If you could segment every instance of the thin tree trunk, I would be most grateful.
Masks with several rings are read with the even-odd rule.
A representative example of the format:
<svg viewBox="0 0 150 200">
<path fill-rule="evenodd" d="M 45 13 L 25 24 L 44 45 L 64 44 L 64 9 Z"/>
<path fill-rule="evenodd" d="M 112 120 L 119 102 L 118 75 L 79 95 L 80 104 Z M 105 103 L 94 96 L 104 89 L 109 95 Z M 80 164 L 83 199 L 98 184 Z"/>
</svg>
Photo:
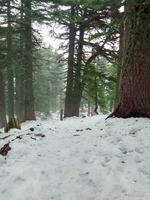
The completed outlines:
<svg viewBox="0 0 150 200">
<path fill-rule="evenodd" d="M 150 28 L 149 24 L 150 14 L 150 3 L 146 1 L 139 2 L 133 1 L 127 1 L 126 7 L 126 11 L 129 15 L 128 20 L 125 25 L 124 48 L 125 54 L 122 60 L 123 61 L 121 69 L 120 80 L 120 86 L 119 101 L 118 105 L 112 115 L 125 118 L 130 117 L 150 117 L 150 49 Z"/>
<path fill-rule="evenodd" d="M 71 20 L 70 25 L 69 29 L 70 27 L 69 40 L 69 48 L 68 65 L 67 78 L 67 82 L 65 98 L 65 102 L 64 117 L 71 117 L 72 115 L 72 99 L 73 87 L 74 71 L 74 49 L 75 43 L 76 29 L 74 20 L 75 14 L 75 8 L 73 5 L 71 8 L 71 12 L 72 22 Z"/>
<path fill-rule="evenodd" d="M 91 114 L 91 104 L 89 100 L 88 103 L 88 112 L 87 116 L 90 116 Z"/>
<path fill-rule="evenodd" d="M 0 128 L 4 127 L 6 124 L 6 118 L 5 103 L 5 94 L 4 89 L 5 91 L 3 76 L 3 74 L 0 70 Z"/>
<path fill-rule="evenodd" d="M 60 112 L 60 119 L 62 122 L 63 118 L 63 109 L 61 109 Z"/>
<path fill-rule="evenodd" d="M 97 80 L 96 76 L 95 75 L 95 109 L 94 110 L 95 114 L 98 114 L 98 93 Z"/>
<path fill-rule="evenodd" d="M 33 86 L 33 72 L 32 55 L 32 30 L 31 13 L 31 0 L 27 1 L 24 1 L 25 17 L 24 27 L 25 29 L 24 33 L 25 45 L 24 59 L 25 71 L 25 94 L 24 107 L 25 105 L 24 114 L 24 120 L 35 120 L 34 103 Z"/>
</svg>

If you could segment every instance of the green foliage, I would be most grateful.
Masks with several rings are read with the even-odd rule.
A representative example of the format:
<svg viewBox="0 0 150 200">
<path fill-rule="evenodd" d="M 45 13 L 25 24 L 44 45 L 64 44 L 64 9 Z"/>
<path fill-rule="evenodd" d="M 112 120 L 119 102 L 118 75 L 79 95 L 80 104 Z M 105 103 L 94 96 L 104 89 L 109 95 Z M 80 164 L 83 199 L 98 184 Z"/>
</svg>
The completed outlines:
<svg viewBox="0 0 150 200">
<path fill-rule="evenodd" d="M 109 63 L 104 58 L 100 57 L 99 57 L 96 62 L 97 63 L 92 64 L 88 67 L 88 71 L 86 77 L 86 85 L 84 93 L 84 97 L 94 105 L 95 105 L 95 101 L 97 96 L 97 102 L 100 108 L 100 111 L 105 113 L 106 112 L 110 111 L 113 108 L 115 99 L 116 81 L 116 74 L 117 74 L 116 70 L 116 66 Z"/>
</svg>

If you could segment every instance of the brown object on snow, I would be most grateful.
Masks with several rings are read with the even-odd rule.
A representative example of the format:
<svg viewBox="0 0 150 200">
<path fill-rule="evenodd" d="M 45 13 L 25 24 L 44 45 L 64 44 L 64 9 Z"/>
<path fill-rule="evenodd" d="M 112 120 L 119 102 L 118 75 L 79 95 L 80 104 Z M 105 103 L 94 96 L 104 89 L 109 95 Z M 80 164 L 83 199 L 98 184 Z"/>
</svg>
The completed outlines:
<svg viewBox="0 0 150 200">
<path fill-rule="evenodd" d="M 5 156 L 9 153 L 7 152 L 11 150 L 11 146 L 10 148 L 9 143 L 5 144 L 0 150 L 0 155 Z"/>
</svg>

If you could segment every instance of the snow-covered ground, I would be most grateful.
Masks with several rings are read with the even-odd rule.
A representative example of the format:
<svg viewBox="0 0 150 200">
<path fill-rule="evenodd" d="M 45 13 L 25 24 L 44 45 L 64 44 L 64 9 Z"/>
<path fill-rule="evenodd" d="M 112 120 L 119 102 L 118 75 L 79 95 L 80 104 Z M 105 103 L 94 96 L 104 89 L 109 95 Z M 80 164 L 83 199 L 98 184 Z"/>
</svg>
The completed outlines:
<svg viewBox="0 0 150 200">
<path fill-rule="evenodd" d="M 0 200 L 150 200 L 150 119 L 111 119 L 105 120 L 105 116 L 95 116 L 93 117 L 67 119 L 63 121 L 51 120 L 24 123 L 21 131 L 11 130 L 10 133 L 0 133 L 0 148 L 9 141 L 11 149 L 6 157 L 0 156 Z M 5 139 L 1 139 L 8 135 L 11 135 Z M 34 131 L 29 130 L 33 127 Z M 21 137 L 14 139 L 20 135 Z M 37 134 L 43 134 L 46 136 L 40 135 Z"/>
</svg>

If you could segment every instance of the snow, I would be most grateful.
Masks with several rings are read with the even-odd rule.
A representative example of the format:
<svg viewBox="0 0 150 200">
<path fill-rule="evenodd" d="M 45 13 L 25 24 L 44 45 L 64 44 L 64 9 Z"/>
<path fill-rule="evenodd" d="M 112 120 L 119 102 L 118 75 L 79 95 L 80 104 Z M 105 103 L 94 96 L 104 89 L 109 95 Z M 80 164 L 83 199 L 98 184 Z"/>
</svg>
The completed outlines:
<svg viewBox="0 0 150 200">
<path fill-rule="evenodd" d="M 22 125 L 22 130 L 12 130 L 8 133 L 0 133 L 0 148 L 9 141 L 11 149 L 6 157 L 0 156 L 0 200 L 150 200 L 150 136 L 150 120 L 141 118 L 119 119 L 114 118 L 105 120 L 105 115 L 100 115 L 92 117 L 64 119 L 64 121 L 54 120 L 50 120 L 31 122 L 27 122 Z M 44 138 L 36 134 L 45 134 Z M 14 139 L 21 134 L 21 139 Z M 7 135 L 11 135 L 5 139 L 1 139 Z M 33 127 L 34 131 L 29 130 Z"/>
</svg>

